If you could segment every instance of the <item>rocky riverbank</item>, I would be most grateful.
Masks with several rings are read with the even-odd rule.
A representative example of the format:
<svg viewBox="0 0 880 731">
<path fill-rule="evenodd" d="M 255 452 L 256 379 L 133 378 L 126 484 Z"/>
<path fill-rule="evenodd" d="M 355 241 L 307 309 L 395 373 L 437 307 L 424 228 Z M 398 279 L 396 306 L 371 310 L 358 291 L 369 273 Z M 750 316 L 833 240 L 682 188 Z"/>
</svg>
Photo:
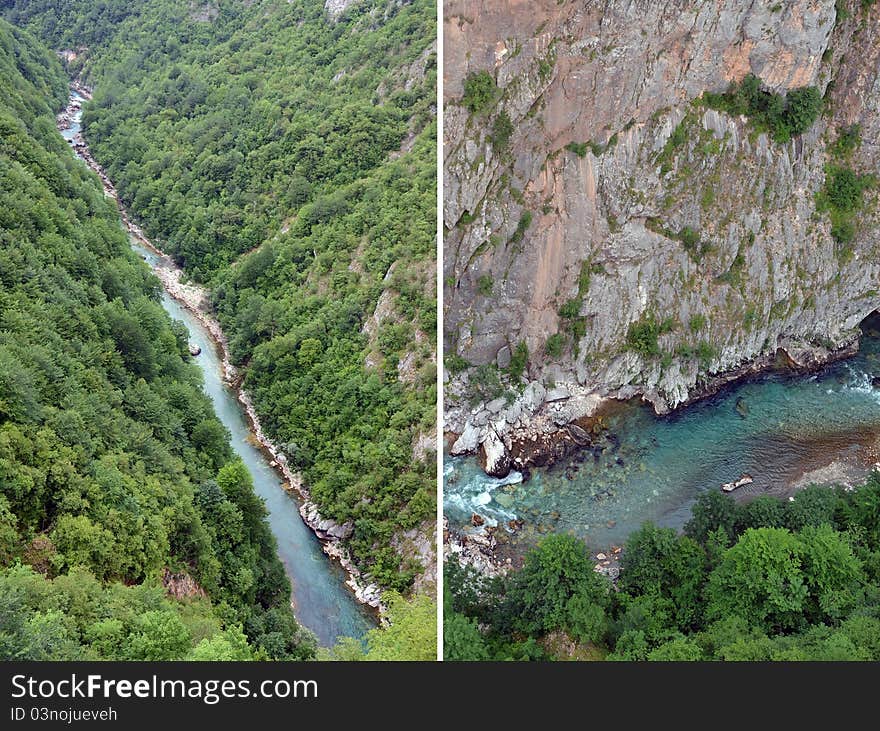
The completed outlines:
<svg viewBox="0 0 880 731">
<path fill-rule="evenodd" d="M 577 446 L 586 444 L 590 437 L 583 424 L 597 415 L 606 399 L 598 393 L 577 384 L 563 383 L 547 388 L 542 382 L 534 381 L 527 383 L 518 395 L 502 396 L 486 402 L 482 401 L 472 407 L 449 405 L 444 413 L 444 429 L 452 456 L 477 453 L 485 473 L 495 477 L 504 477 L 513 469 L 521 470 L 534 466 L 545 466 L 559 459 Z M 448 403 L 463 403 L 469 386 L 467 373 L 447 384 Z"/>
<path fill-rule="evenodd" d="M 303 520 L 320 540 L 324 553 L 337 562 L 345 569 L 347 576 L 346 584 L 360 602 L 378 611 L 382 617 L 386 608 L 381 600 L 381 587 L 369 580 L 355 565 L 343 542 L 352 534 L 353 526 L 349 523 L 342 525 L 323 517 L 299 475 L 291 470 L 281 449 L 270 440 L 263 430 L 249 394 L 242 387 L 242 379 L 230 359 L 227 338 L 213 313 L 208 289 L 184 280 L 183 272 L 170 257 L 146 237 L 141 227 L 133 221 L 119 201 L 115 186 L 91 154 L 83 135 L 79 131 L 71 141 L 73 149 L 101 179 L 105 194 L 116 201 L 123 224 L 132 237 L 142 246 L 155 254 L 158 262 L 152 267 L 167 293 L 193 314 L 211 335 L 222 357 L 224 380 L 236 391 L 237 397 L 247 415 L 254 436 L 266 454 L 271 457 L 271 465 L 284 477 L 286 490 L 296 495 L 300 504 L 299 511 Z M 57 117 L 59 130 L 69 130 L 81 109 L 81 103 L 76 97 L 91 99 L 91 89 L 74 81 L 70 103 Z"/>
<path fill-rule="evenodd" d="M 670 414 L 674 409 L 656 392 L 627 387 L 609 391 L 571 381 L 561 381 L 548 386 L 539 381 L 527 381 L 518 395 L 509 390 L 507 395 L 466 407 L 468 392 L 472 389 L 467 372 L 447 378 L 447 406 L 443 417 L 447 449 L 452 456 L 476 454 L 486 475 L 503 478 L 513 469 L 526 472 L 532 467 L 548 467 L 567 458 L 574 452 L 595 446 L 598 437 L 604 433 L 603 414 L 614 408 L 615 403 L 640 398 L 651 405 L 657 415 Z M 727 371 L 707 376 L 675 409 L 680 409 L 713 395 L 736 382 L 768 372 L 800 373 L 804 374 L 817 371 L 836 361 L 851 357 L 858 351 L 859 337 L 855 332 L 841 347 L 834 349 L 820 345 L 788 344 Z"/>
</svg>

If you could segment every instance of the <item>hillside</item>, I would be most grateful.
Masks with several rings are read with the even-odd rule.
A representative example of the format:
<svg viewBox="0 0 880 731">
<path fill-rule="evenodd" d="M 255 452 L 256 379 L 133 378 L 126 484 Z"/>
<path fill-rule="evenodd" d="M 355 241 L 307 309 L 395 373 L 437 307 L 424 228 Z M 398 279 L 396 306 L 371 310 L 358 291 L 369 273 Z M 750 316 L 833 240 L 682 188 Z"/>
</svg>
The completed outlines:
<svg viewBox="0 0 880 731">
<path fill-rule="evenodd" d="M 152 0 L 143 4 L 67 2 L 58 18 L 54 3 L 4 3 L 7 16 L 39 32 L 53 47 L 70 50 L 70 68 L 94 87 L 94 101 L 84 112 L 84 128 L 91 148 L 118 188 L 121 199 L 152 239 L 175 257 L 191 277 L 210 285 L 217 312 L 263 425 L 301 475 L 324 516 L 352 530 L 347 543 L 358 565 L 384 587 L 403 591 L 432 580 L 435 503 L 436 301 L 435 290 L 436 164 L 434 5 L 424 1 L 335 3 L 328 9 L 315 0 L 193 3 L 174 0 Z"/>
<path fill-rule="evenodd" d="M 55 129 L 54 113 L 66 103 L 68 80 L 57 58 L 28 35 L 0 20 L 0 128 L 0 567 L 0 656 L 7 659 L 305 659 L 314 655 L 315 640 L 298 626 L 289 608 L 290 587 L 247 471 L 231 455 L 227 435 L 202 390 L 199 370 L 189 362 L 186 333 L 159 306 L 160 284 L 130 248 L 115 205 L 104 197 L 99 180 L 77 161 Z"/>
</svg>

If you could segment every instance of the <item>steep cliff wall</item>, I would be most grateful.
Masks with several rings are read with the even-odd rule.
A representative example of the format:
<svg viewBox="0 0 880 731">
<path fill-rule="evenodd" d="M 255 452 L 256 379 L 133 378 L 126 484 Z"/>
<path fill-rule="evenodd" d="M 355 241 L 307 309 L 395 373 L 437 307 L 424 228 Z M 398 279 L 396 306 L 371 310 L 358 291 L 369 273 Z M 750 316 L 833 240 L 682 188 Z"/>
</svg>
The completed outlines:
<svg viewBox="0 0 880 731">
<path fill-rule="evenodd" d="M 515 347 L 524 342 L 530 354 L 524 380 L 571 384 L 613 396 L 641 393 L 661 412 L 687 401 L 717 376 L 772 361 L 781 347 L 797 362 L 819 362 L 855 340 L 858 322 L 880 305 L 877 222 L 872 191 L 866 191 L 848 235 L 832 234 L 831 216 L 816 208 L 835 154 L 857 175 L 877 171 L 880 116 L 880 6 L 830 0 L 712 2 L 642 0 L 507 2 L 464 0 L 445 5 L 445 345 L 461 372 L 449 376 L 449 430 L 460 432 L 480 413 L 467 383 L 479 363 L 506 366 Z M 797 87 L 815 86 L 825 97 L 823 114 L 803 133 L 783 143 L 756 129 L 753 120 L 710 108 L 700 101 L 705 92 L 722 92 L 749 73 L 761 78 L 765 89 L 783 96 Z M 484 105 L 465 94 L 465 81 L 487 71 L 497 88 Z M 842 129 L 858 123 L 862 138 L 853 151 L 831 153 Z M 521 424 L 521 398 L 507 424 Z"/>
</svg>

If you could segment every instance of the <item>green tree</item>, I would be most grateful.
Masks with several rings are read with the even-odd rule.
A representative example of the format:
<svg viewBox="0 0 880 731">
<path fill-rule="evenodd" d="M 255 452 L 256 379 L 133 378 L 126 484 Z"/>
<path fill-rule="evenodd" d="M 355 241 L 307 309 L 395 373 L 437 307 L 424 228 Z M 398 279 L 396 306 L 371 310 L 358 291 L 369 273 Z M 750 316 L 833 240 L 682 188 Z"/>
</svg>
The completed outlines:
<svg viewBox="0 0 880 731">
<path fill-rule="evenodd" d="M 514 130 L 512 122 L 507 112 L 503 110 L 498 114 L 493 121 L 492 127 L 489 138 L 494 149 L 498 151 L 503 151 L 507 149 L 509 142 Z"/>
<path fill-rule="evenodd" d="M 451 609 L 449 612 L 444 611 L 444 661 L 483 661 L 491 659 L 484 640 L 475 621 Z"/>
<path fill-rule="evenodd" d="M 247 639 L 240 627 L 234 627 L 203 640 L 193 648 L 186 659 L 192 661 L 247 661 L 253 659 L 253 652 L 248 644 Z"/>
<path fill-rule="evenodd" d="M 749 528 L 771 527 L 776 528 L 786 527 L 787 521 L 785 505 L 778 499 L 772 496 L 762 495 L 738 508 L 735 526 L 735 530 L 738 535 Z"/>
<path fill-rule="evenodd" d="M 701 547 L 693 540 L 686 536 L 678 537 L 673 529 L 660 528 L 648 523 L 627 538 L 621 566 L 620 587 L 631 594 L 658 594 L 673 601 L 677 623 L 683 631 L 697 625 L 702 615 L 702 591 L 706 578 L 706 557 Z"/>
<path fill-rule="evenodd" d="M 694 640 L 681 636 L 664 643 L 655 648 L 648 653 L 647 658 L 650 661 L 699 661 L 704 659 L 703 653 L 701 647 Z"/>
<path fill-rule="evenodd" d="M 608 601 L 608 582 L 594 572 L 590 557 L 584 544 L 571 536 L 565 535 L 551 535 L 542 540 L 538 546 L 527 554 L 523 568 L 512 577 L 507 597 L 516 626 L 525 632 L 532 633 L 566 627 L 570 616 L 569 603 L 575 596 L 580 597 L 578 609 L 582 611 L 585 603 L 592 603 L 604 608 Z"/>
<path fill-rule="evenodd" d="M 393 594 L 386 595 L 384 600 L 388 608 L 387 614 L 390 624 L 386 627 L 368 631 L 366 638 L 368 648 L 366 659 L 372 661 L 417 660 L 428 661 L 435 660 L 437 655 L 436 628 L 437 609 L 435 603 L 431 597 L 421 594 L 408 601 L 399 595 Z"/>
<path fill-rule="evenodd" d="M 189 633 L 177 614 L 169 611 L 149 611 L 137 617 L 134 621 L 131 633 L 127 639 L 123 651 L 126 659 L 145 661 L 161 661 L 182 659 L 191 646 L 191 639 Z"/>
<path fill-rule="evenodd" d="M 483 70 L 469 75 L 464 82 L 464 94 L 462 98 L 462 104 L 473 113 L 481 113 L 487 110 L 495 100 L 497 92 L 495 80 L 487 71 Z"/>
<path fill-rule="evenodd" d="M 684 530 L 687 535 L 699 543 L 705 544 L 710 534 L 721 528 L 731 540 L 735 535 L 735 528 L 737 517 L 737 506 L 731 496 L 712 490 L 701 492 L 692 508 L 692 517 L 686 524 Z"/>
<path fill-rule="evenodd" d="M 803 624 L 809 591 L 802 568 L 804 548 L 800 540 L 786 529 L 761 528 L 747 530 L 735 545 L 727 551 L 720 565 L 711 572 L 706 592 L 707 596 L 706 619 L 712 621 L 732 615 L 740 616 L 751 624 L 763 627 L 769 631 L 792 630 Z"/>
<path fill-rule="evenodd" d="M 803 576 L 809 592 L 805 613 L 811 623 L 842 620 L 863 602 L 863 585 L 865 578 L 860 561 L 854 554 L 845 534 L 840 533 L 827 524 L 816 527 L 809 526 L 797 534 L 802 546 Z"/>
</svg>

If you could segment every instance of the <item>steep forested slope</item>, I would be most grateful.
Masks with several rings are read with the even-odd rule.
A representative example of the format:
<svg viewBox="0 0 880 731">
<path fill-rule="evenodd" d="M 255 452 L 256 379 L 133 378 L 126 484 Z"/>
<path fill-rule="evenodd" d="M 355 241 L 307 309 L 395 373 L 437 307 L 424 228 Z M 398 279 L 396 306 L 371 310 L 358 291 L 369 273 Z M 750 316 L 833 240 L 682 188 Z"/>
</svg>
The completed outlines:
<svg viewBox="0 0 880 731">
<path fill-rule="evenodd" d="M 0 268 L 0 657 L 38 659 L 110 658 L 115 659 L 246 658 L 254 657 L 303 658 L 312 655 L 315 642 L 299 629 L 289 608 L 290 587 L 247 471 L 231 455 L 226 434 L 201 388 L 199 369 L 188 362 L 186 332 L 168 318 L 158 302 L 159 282 L 130 249 L 114 204 L 103 195 L 99 180 L 76 160 L 54 128 L 54 113 L 66 99 L 67 79 L 57 59 L 22 32 L 0 22 Z"/>
<path fill-rule="evenodd" d="M 176 257 L 189 273 L 212 286 L 218 313 L 265 427 L 303 474 L 324 515 L 354 525 L 350 544 L 357 562 L 386 587 L 407 588 L 428 558 L 434 511 L 435 298 L 434 275 L 435 199 L 435 12 L 433 3 L 355 2 L 336 17 L 317 0 L 193 3 L 174 0 L 152 0 L 131 9 L 109 2 L 99 14 L 88 2 L 65 3 L 57 24 L 51 15 L 58 3 L 6 3 L 8 16 L 30 25 L 56 46 L 80 49 L 73 68 L 83 67 L 96 97 L 83 116 L 90 146 L 149 235 Z"/>
</svg>

